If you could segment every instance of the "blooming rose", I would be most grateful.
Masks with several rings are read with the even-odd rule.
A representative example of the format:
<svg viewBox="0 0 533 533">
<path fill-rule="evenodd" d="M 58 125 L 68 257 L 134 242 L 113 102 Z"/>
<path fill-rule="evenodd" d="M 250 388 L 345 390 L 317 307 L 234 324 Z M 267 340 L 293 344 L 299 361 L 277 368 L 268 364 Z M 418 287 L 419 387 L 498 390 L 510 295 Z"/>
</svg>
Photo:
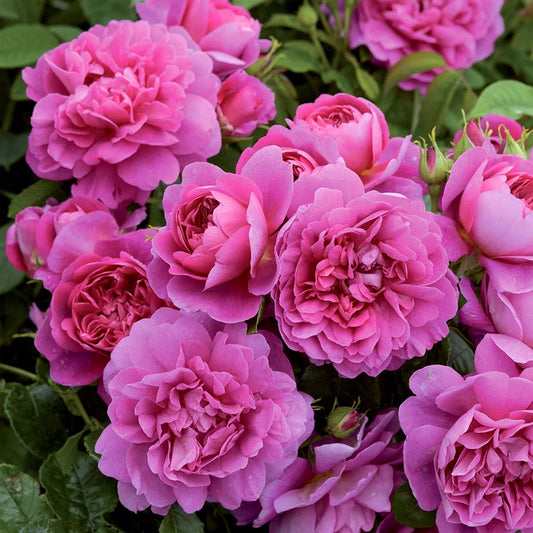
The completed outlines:
<svg viewBox="0 0 533 533">
<path fill-rule="evenodd" d="M 8 230 L 6 237 L 6 254 L 10 262 L 18 269 L 43 282 L 46 289 L 53 290 L 59 281 L 63 270 L 81 255 L 92 253 L 95 245 L 98 241 L 118 236 L 119 228 L 115 219 L 104 205 L 97 200 L 86 197 L 73 197 L 59 204 L 53 199 L 48 200 L 44 207 L 28 207 L 16 215 L 15 222 Z"/>
<path fill-rule="evenodd" d="M 362 44 L 367 46 L 374 58 L 388 68 L 404 57 L 415 52 L 426 51 L 435 52 L 441 55 L 449 68 L 456 69 L 468 68 L 474 63 L 487 57 L 492 53 L 496 39 L 503 32 L 504 24 L 500 12 L 504 0 L 472 0 L 468 2 L 461 0 L 431 0 L 424 2 L 413 0 L 361 0 L 356 7 L 350 30 L 350 43 L 353 48 Z M 399 84 L 405 90 L 412 90 L 418 88 L 425 90 L 435 75 L 444 69 L 435 69 L 430 71 L 417 74 Z"/>
<path fill-rule="evenodd" d="M 410 386 L 415 396 L 407 399 L 400 407 L 400 423 L 405 434 L 404 457 L 405 472 L 420 507 L 426 511 L 437 509 L 437 525 L 439 533 L 474 532 L 514 533 L 518 530 L 530 532 L 533 525 L 533 501 L 531 495 L 531 485 L 533 478 L 533 374 L 530 369 L 513 376 L 491 369 L 488 364 L 485 371 L 464 378 L 454 370 L 446 366 L 432 365 L 419 370 L 411 377 Z M 487 346 L 481 343 L 476 350 L 476 359 Z"/>
<path fill-rule="evenodd" d="M 112 209 L 133 201 L 142 206 L 151 192 L 161 182 L 170 183 L 176 180 L 182 166 L 193 161 L 203 160 L 219 152 L 221 141 L 215 109 L 219 80 L 212 73 L 212 64 L 207 55 L 198 50 L 185 31 L 178 28 L 169 30 L 162 25 L 151 25 L 144 21 L 111 21 L 107 27 L 96 25 L 75 39 L 48 52 L 39 59 L 35 68 L 27 68 L 23 71 L 28 97 L 37 102 L 33 112 L 27 159 L 29 165 L 39 177 L 55 180 L 78 179 L 72 194 L 84 194 L 101 200 Z"/>
<path fill-rule="evenodd" d="M 472 283 L 469 278 L 463 278 L 460 285 L 462 294 L 467 298 L 467 302 L 462 306 L 459 312 L 459 320 L 468 326 L 488 332 L 496 332 L 511 336 L 533 347 L 533 333 L 530 329 L 532 316 L 533 302 L 533 288 L 531 282 L 533 278 L 533 264 L 523 263 L 510 263 L 502 261 L 488 259 L 479 255 L 479 262 L 485 269 L 480 291 L 481 303 L 477 298 Z"/>
<path fill-rule="evenodd" d="M 497 154 L 492 146 L 472 147 L 461 155 L 454 164 L 442 195 L 442 205 L 443 213 L 458 223 L 470 242 L 478 246 L 483 254 L 490 258 L 533 257 L 533 162 L 516 155 L 507 155 Z"/>
<path fill-rule="evenodd" d="M 289 122 L 291 127 L 305 126 L 318 136 L 328 136 L 335 140 L 340 154 L 349 168 L 358 174 L 367 189 L 375 189 L 381 192 L 396 192 L 420 201 L 427 188 L 418 177 L 419 148 L 410 141 L 410 137 L 390 139 L 388 126 L 385 117 L 380 109 L 370 101 L 342 93 L 334 95 L 322 94 L 312 103 L 302 104 L 297 108 L 293 123 Z"/>
<path fill-rule="evenodd" d="M 275 98 L 274 93 L 256 77 L 248 75 L 245 71 L 241 70 L 234 73 L 223 81 L 217 97 L 218 103 L 217 109 L 219 120 L 224 136 L 245 137 L 251 134 L 259 125 L 267 123 L 276 116 Z"/>
<path fill-rule="evenodd" d="M 54 290 L 46 319 L 40 325 L 35 338 L 35 346 L 50 362 L 50 373 L 53 380 L 61 384 L 71 386 L 86 385 L 101 377 L 111 352 L 120 339 L 127 335 L 134 322 L 151 315 L 164 304 L 154 293 L 147 281 L 146 265 L 150 258 L 150 244 L 146 240 L 147 230 L 141 230 L 107 241 L 101 241 L 96 244 L 94 253 L 79 256 L 63 273 L 60 282 Z"/>
<path fill-rule="evenodd" d="M 313 425 L 310 397 L 297 391 L 294 378 L 285 371 L 287 364 L 280 341 L 274 335 L 246 334 L 246 324 L 226 325 L 212 321 L 202 313 L 193 314 L 162 308 L 149 319 L 136 322 L 128 336 L 117 345 L 104 372 L 104 382 L 111 399 L 108 411 L 111 423 L 103 432 L 94 449 L 101 455 L 99 467 L 104 474 L 117 478 L 119 499 L 129 510 L 136 511 L 151 506 L 154 512 L 164 514 L 175 501 L 188 513 L 199 510 L 206 501 L 220 502 L 226 509 L 235 509 L 244 501 L 253 501 L 258 499 L 267 481 L 280 477 L 287 465 L 296 459 L 298 446 L 308 437 Z"/>
<path fill-rule="evenodd" d="M 533 348 L 526 345 L 518 339 L 502 334 L 488 334 L 483 337 L 476 350 L 475 357 L 475 368 L 478 373 L 492 370 L 496 370 L 504 372 L 512 377 L 516 377 L 520 375 L 524 369 L 533 368 Z"/>
<path fill-rule="evenodd" d="M 392 439 L 399 429 L 396 410 L 390 410 L 378 415 L 367 428 L 364 423 L 352 437 L 343 440 L 331 438 L 316 442 L 312 446 L 315 461 L 312 466 L 307 459 L 299 458 L 285 470 L 283 476 L 268 485 L 260 499 L 263 509 L 253 525 L 257 527 L 269 521 L 271 533 L 310 531 L 325 533 L 358 533 L 362 531 L 371 531 L 378 513 L 391 511 L 391 493 L 402 482 L 402 443 L 391 443 Z"/>
<path fill-rule="evenodd" d="M 374 377 L 385 369 L 396 369 L 407 359 L 421 355 L 449 332 L 446 321 L 455 315 L 457 308 L 456 278 L 448 268 L 448 257 L 442 243 L 442 236 L 434 215 L 425 211 L 423 204 L 411 201 L 400 195 L 384 194 L 373 191 L 345 200 L 341 191 L 330 189 L 317 189 L 313 203 L 303 203 L 294 216 L 280 229 L 275 250 L 279 265 L 279 277 L 272 292 L 280 333 L 289 347 L 303 352 L 316 364 L 331 362 L 342 376 L 352 378 L 363 372 Z"/>
<path fill-rule="evenodd" d="M 152 23 L 162 23 L 170 27 L 180 26 L 186 29 L 193 39 L 213 60 L 215 74 L 221 77 L 226 76 L 240 69 L 244 69 L 258 59 L 261 49 L 265 43 L 259 37 L 261 26 L 257 20 L 251 17 L 250 13 L 242 7 L 233 5 L 227 0 L 147 0 L 136 5 L 137 12 L 142 19 Z"/>
<path fill-rule="evenodd" d="M 284 221 L 292 195 L 293 182 L 291 169 L 283 162 L 280 149 L 270 145 L 257 152 L 247 163 L 238 175 L 225 172 L 216 166 L 206 163 L 191 164 L 184 170 L 182 183 L 167 188 L 163 200 L 167 226 L 161 229 L 153 240 L 154 259 L 147 270 L 150 281 L 159 297 L 170 299 L 180 309 L 204 311 L 217 320 L 224 322 L 238 322 L 252 317 L 257 313 L 263 296 L 270 292 L 276 276 L 276 265 L 273 253 L 276 231 Z"/>
<path fill-rule="evenodd" d="M 280 125 L 272 125 L 266 135 L 262 137 L 251 147 L 246 148 L 242 153 L 236 165 L 236 172 L 239 173 L 251 156 L 265 146 L 280 146 L 283 160 L 292 167 L 294 181 L 304 172 L 308 173 L 319 167 L 329 164 L 343 164 L 338 148 L 333 138 L 327 136 L 323 137 L 316 135 L 304 126 L 292 126 L 290 130 Z"/>
</svg>

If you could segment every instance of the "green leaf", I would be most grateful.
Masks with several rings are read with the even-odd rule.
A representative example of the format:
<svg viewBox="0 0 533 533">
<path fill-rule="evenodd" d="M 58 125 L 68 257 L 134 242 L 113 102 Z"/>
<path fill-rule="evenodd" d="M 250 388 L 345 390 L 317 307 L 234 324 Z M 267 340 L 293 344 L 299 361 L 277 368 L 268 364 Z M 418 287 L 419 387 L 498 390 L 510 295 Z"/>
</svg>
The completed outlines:
<svg viewBox="0 0 533 533">
<path fill-rule="evenodd" d="M 299 40 L 294 40 L 283 43 L 277 64 L 278 67 L 285 68 L 293 72 L 302 73 L 312 71 L 321 72 L 322 66 L 317 55 L 315 47 L 309 41 Z"/>
<path fill-rule="evenodd" d="M 463 375 L 465 375 L 475 371 L 474 360 L 474 351 L 466 340 L 456 328 L 451 328 L 448 337 L 450 345 L 450 355 L 449 362 L 450 366 Z"/>
<path fill-rule="evenodd" d="M 52 514 L 46 502 L 41 496 L 38 482 L 13 466 L 0 464 L 0 530 L 4 533 L 19 533 L 23 528 L 28 526 L 37 527 L 46 523 Z"/>
<path fill-rule="evenodd" d="M 112 20 L 137 20 L 138 18 L 135 11 L 132 6 L 131 0 L 79 0 L 82 10 L 91 25 L 99 24 L 106 25 Z"/>
<path fill-rule="evenodd" d="M 12 293 L 0 296 L 0 344 L 7 343 L 25 321 L 28 315 L 28 309 L 29 305 L 20 298 L 14 298 Z"/>
<path fill-rule="evenodd" d="M 26 66 L 36 62 L 42 54 L 58 45 L 59 41 L 55 35 L 46 27 L 40 24 L 16 24 L 0 29 L 0 68 L 10 68 Z"/>
<path fill-rule="evenodd" d="M 37 22 L 41 19 L 42 11 L 44 6 L 45 0 L 2 0 L 0 4 L 0 17 L 18 21 L 19 22 Z"/>
<path fill-rule="evenodd" d="M 159 529 L 159 533 L 204 533 L 204 528 L 203 524 L 196 514 L 187 514 L 175 503 L 170 509 L 168 513 L 163 520 Z"/>
<path fill-rule="evenodd" d="M 323 82 L 327 84 L 334 82 L 337 86 L 340 91 L 350 94 L 354 94 L 356 89 L 355 77 L 354 77 L 353 73 L 353 69 L 348 69 L 352 72 L 347 72 L 346 69 L 336 70 L 326 70 L 321 73 L 321 77 Z"/>
<path fill-rule="evenodd" d="M 231 2 L 235 5 L 237 5 L 249 10 L 253 8 L 266 2 L 266 0 L 234 0 Z"/>
<path fill-rule="evenodd" d="M 366 97 L 374 102 L 379 97 L 380 91 L 379 85 L 376 81 L 368 72 L 358 66 L 355 70 L 357 79 Z"/>
<path fill-rule="evenodd" d="M 444 59 L 441 55 L 434 52 L 429 52 L 421 51 L 406 56 L 389 68 L 383 86 L 383 91 L 388 92 L 400 82 L 411 77 L 412 75 L 438 68 L 446 67 L 446 63 Z"/>
<path fill-rule="evenodd" d="M 101 474 L 98 468 L 96 459 L 86 453 L 79 450 L 78 445 L 81 435 L 80 433 L 69 438 L 61 449 L 49 456 L 43 463 L 40 470 L 40 481 L 45 488 L 48 501 L 55 513 L 68 524 L 83 526 L 87 529 L 101 527 L 104 523 L 102 515 L 113 510 L 117 503 L 116 481 Z"/>
<path fill-rule="evenodd" d="M 292 15 L 287 13 L 276 13 L 263 25 L 265 28 L 272 27 L 284 27 L 294 29 L 300 31 L 304 33 L 307 32 L 306 26 L 300 21 L 296 15 Z"/>
<path fill-rule="evenodd" d="M 26 94 L 26 87 L 27 87 L 25 83 L 22 79 L 20 72 L 15 78 L 11 86 L 10 93 L 10 99 L 16 102 L 19 101 L 25 101 L 29 100 Z"/>
<path fill-rule="evenodd" d="M 11 200 L 8 211 L 8 216 L 13 219 L 17 213 L 30 206 L 42 206 L 45 204 L 46 200 L 53 196 L 61 187 L 61 182 L 60 182 L 41 179 L 36 182 L 25 189 Z"/>
<path fill-rule="evenodd" d="M 40 458 L 45 458 L 53 451 L 58 449 L 65 440 L 67 433 L 66 427 L 69 417 L 68 413 L 60 397 L 46 384 L 33 385 L 25 387 L 18 383 L 14 383 L 5 403 L 5 411 L 17 436 L 28 450 Z"/>
<path fill-rule="evenodd" d="M 10 223 L 0 227 L 0 272 L 2 273 L 0 277 L 0 294 L 7 293 L 21 283 L 25 277 L 24 273 L 14 268 L 7 259 L 5 252 L 5 241 L 7 229 L 10 227 Z"/>
<path fill-rule="evenodd" d="M 471 119 L 484 116 L 490 113 L 502 115 L 515 119 L 519 118 L 523 115 L 528 115 L 533 116 L 533 87 L 518 81 L 512 80 L 502 80 L 494 83 L 485 88 L 481 93 L 474 107 L 467 116 L 467 119 Z"/>
<path fill-rule="evenodd" d="M 0 419 L 0 441 L 2 444 L 0 447 L 0 463 L 7 463 L 18 467 L 26 471 L 28 460 L 30 456 L 28 451 L 22 446 L 20 441 L 16 436 L 11 427 Z"/>
<path fill-rule="evenodd" d="M 420 111 L 420 128 L 426 133 L 436 127 L 438 131 L 444 121 L 448 109 L 456 91 L 461 81 L 461 72 L 449 70 L 442 73 L 436 76 L 431 83 L 423 100 Z"/>
<path fill-rule="evenodd" d="M 421 509 L 418 504 L 407 481 L 405 481 L 396 491 L 393 496 L 392 509 L 396 521 L 404 525 L 414 528 L 428 528 L 435 525 L 436 511 L 427 512 Z"/>
<path fill-rule="evenodd" d="M 72 40 L 79 36 L 82 32 L 81 28 L 75 26 L 65 25 L 50 25 L 49 28 L 51 32 L 63 42 L 67 42 Z"/>
<path fill-rule="evenodd" d="M 6 132 L 0 132 L 0 165 L 9 171 L 11 165 L 24 156 L 27 148 L 28 134 L 24 133 L 17 134 Z"/>
</svg>

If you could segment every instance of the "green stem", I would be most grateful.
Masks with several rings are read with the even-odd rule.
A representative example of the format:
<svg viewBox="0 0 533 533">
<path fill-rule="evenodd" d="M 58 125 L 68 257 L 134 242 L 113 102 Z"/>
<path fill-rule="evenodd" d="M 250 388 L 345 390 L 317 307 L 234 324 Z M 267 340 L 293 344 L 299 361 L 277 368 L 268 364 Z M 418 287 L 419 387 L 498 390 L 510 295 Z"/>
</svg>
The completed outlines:
<svg viewBox="0 0 533 533">
<path fill-rule="evenodd" d="M 77 393 L 71 392 L 70 394 L 74 405 L 82 418 L 90 430 L 98 429 L 93 420 L 90 417 L 84 407 Z"/>
<path fill-rule="evenodd" d="M 33 381 L 40 381 L 37 375 L 28 371 L 6 364 L 0 363 L 0 371 L 5 371 Z"/>
<path fill-rule="evenodd" d="M 9 100 L 7 104 L 1 128 L 3 132 L 9 132 L 12 124 L 15 108 L 16 102 Z"/>
</svg>

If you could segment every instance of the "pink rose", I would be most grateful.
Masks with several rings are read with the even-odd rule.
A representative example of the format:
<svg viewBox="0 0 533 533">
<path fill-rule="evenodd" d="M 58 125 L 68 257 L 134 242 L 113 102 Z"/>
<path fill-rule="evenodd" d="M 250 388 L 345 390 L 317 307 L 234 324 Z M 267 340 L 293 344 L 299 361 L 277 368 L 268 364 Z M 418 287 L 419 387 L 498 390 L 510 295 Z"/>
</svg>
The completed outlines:
<svg viewBox="0 0 533 533">
<path fill-rule="evenodd" d="M 236 172 L 239 173 L 251 156 L 265 146 L 280 146 L 283 160 L 292 168 L 294 181 L 301 175 L 299 174 L 312 172 L 316 168 L 330 164 L 343 164 L 338 148 L 333 138 L 316 135 L 304 126 L 292 126 L 290 130 L 280 125 L 272 125 L 266 135 L 262 137 L 251 147 L 246 148 L 242 153 L 236 165 Z"/>
<path fill-rule="evenodd" d="M 391 442 L 399 427 L 396 410 L 389 410 L 378 415 L 368 427 L 363 424 L 356 435 L 343 440 L 333 438 L 321 440 L 311 445 L 314 463 L 300 457 L 286 469 L 283 476 L 268 485 L 260 499 L 263 509 L 253 525 L 257 527 L 269 521 L 270 533 L 280 533 L 302 531 L 318 531 L 325 533 L 371 531 L 374 525 L 377 513 L 389 512 L 391 508 L 391 494 L 403 480 L 402 465 L 402 443 Z"/>
<path fill-rule="evenodd" d="M 448 67 L 452 69 L 464 69 L 489 56 L 493 52 L 495 39 L 503 32 L 504 24 L 500 12 L 504 0 L 472 0 L 468 2 L 461 0 L 432 0 L 422 3 L 415 0 L 361 0 L 356 7 L 350 33 L 350 43 L 353 48 L 362 44 L 366 45 L 375 59 L 389 68 L 404 57 L 415 52 L 424 51 L 436 52 L 444 58 Z M 417 74 L 399 84 L 405 91 L 419 88 L 424 91 L 433 78 L 444 69 L 436 69 Z"/>
<path fill-rule="evenodd" d="M 112 21 L 107 27 L 95 26 L 75 39 L 48 52 L 39 59 L 35 68 L 24 68 L 23 77 L 28 86 L 27 95 L 37 102 L 33 112 L 27 159 L 29 165 L 39 177 L 55 180 L 78 179 L 72 194 L 98 198 L 111 208 L 133 202 L 143 206 L 151 191 L 161 182 L 170 183 L 176 180 L 182 167 L 188 163 L 205 159 L 219 152 L 221 139 L 215 109 L 219 81 L 212 73 L 210 59 L 193 44 L 186 32 L 177 28 L 170 31 L 162 25 L 151 25 L 143 21 L 125 21 Z"/>
<path fill-rule="evenodd" d="M 442 195 L 442 205 L 443 213 L 458 223 L 470 242 L 478 246 L 483 254 L 490 258 L 533 257 L 533 162 L 514 155 L 505 155 L 497 154 L 492 146 L 472 147 L 461 155 L 454 164 Z"/>
<path fill-rule="evenodd" d="M 98 240 L 111 239 L 119 234 L 119 228 L 115 219 L 102 203 L 92 198 L 77 196 L 59 204 L 51 198 L 44 207 L 28 207 L 16 215 L 14 224 L 10 227 L 6 236 L 6 254 L 13 266 L 35 278 L 43 281 L 45 288 L 52 291 L 59 282 L 63 270 L 73 262 L 78 256 L 92 253 Z"/>
<path fill-rule="evenodd" d="M 36 347 L 50 362 L 51 377 L 58 383 L 69 386 L 86 385 L 101 377 L 111 352 L 120 339 L 128 335 L 134 322 L 150 316 L 165 303 L 157 298 L 147 281 L 146 265 L 150 258 L 150 244 L 146 240 L 147 230 L 140 230 L 111 240 L 97 242 L 95 253 L 78 257 L 64 272 L 59 283 L 53 292 L 50 306 L 45 321 L 40 324 L 35 340 Z"/>
<path fill-rule="evenodd" d="M 272 292 L 280 333 L 290 348 L 304 352 L 315 364 L 332 363 L 342 377 L 352 378 L 363 372 L 374 377 L 386 369 L 395 370 L 407 359 L 422 355 L 448 333 L 447 321 L 455 315 L 457 308 L 456 278 L 448 268 L 448 257 L 442 242 L 442 235 L 433 214 L 426 212 L 422 203 L 413 202 L 402 196 L 371 191 L 356 197 L 331 189 L 317 189 L 313 203 L 303 203 L 296 213 L 280 230 L 276 244 L 276 255 L 279 267 L 279 277 Z"/>
<path fill-rule="evenodd" d="M 150 281 L 159 297 L 170 299 L 180 309 L 204 311 L 217 320 L 225 322 L 240 322 L 257 314 L 263 295 L 270 293 L 277 272 L 273 251 L 276 232 L 284 220 L 292 197 L 293 182 L 291 169 L 283 161 L 279 147 L 269 146 L 258 151 L 243 167 L 240 174 L 227 173 L 212 164 L 200 163 L 190 165 L 184 170 L 182 183 L 166 189 L 163 201 L 167 226 L 161 229 L 153 240 L 154 259 L 147 270 Z"/>
<path fill-rule="evenodd" d="M 394 515 L 391 513 L 381 522 L 376 530 L 376 533 L 438 533 L 437 527 L 425 528 L 414 528 L 400 524 L 395 520 Z"/>
<path fill-rule="evenodd" d="M 489 370 L 464 378 L 448 366 L 433 365 L 417 370 L 410 379 L 410 386 L 415 395 L 407 399 L 400 407 L 400 423 L 406 438 L 404 445 L 404 468 L 410 485 L 421 508 L 428 511 L 437 509 L 437 525 L 439 533 L 514 533 L 518 530 L 529 533 L 533 527 L 533 501 L 531 493 L 533 478 L 533 374 L 530 369 L 512 377 L 501 371 Z M 485 346 L 479 344 L 475 357 Z"/>
<path fill-rule="evenodd" d="M 512 377 L 519 377 L 525 369 L 533 369 L 533 348 L 526 345 L 517 339 L 503 334 L 488 334 L 483 337 L 476 350 L 475 357 L 475 369 L 479 373 L 495 370 L 503 372 Z"/>
<path fill-rule="evenodd" d="M 162 23 L 169 27 L 181 26 L 186 29 L 193 39 L 213 60 L 214 68 L 214 73 L 221 77 L 229 75 L 237 70 L 246 68 L 258 59 L 263 43 L 259 38 L 261 26 L 257 20 L 251 17 L 250 13 L 242 7 L 233 5 L 227 0 L 147 0 L 135 6 L 140 18 L 151 23 Z"/>
<path fill-rule="evenodd" d="M 238 70 L 223 81 L 217 97 L 218 103 L 217 109 L 223 135 L 235 137 L 245 137 L 251 134 L 259 125 L 266 124 L 276 116 L 276 110 L 274 93 L 256 77 L 249 75 L 244 70 Z"/>
<path fill-rule="evenodd" d="M 491 260 L 479 255 L 479 262 L 485 269 L 480 292 L 481 302 L 477 298 L 472 285 L 468 278 L 461 280 L 461 291 L 467 299 L 466 304 L 462 306 L 459 312 L 459 318 L 462 323 L 471 327 L 489 332 L 501 333 L 516 338 L 533 348 L 533 333 L 530 329 L 533 316 L 533 287 L 531 281 L 533 277 L 533 263 L 510 263 L 498 260 Z"/>
<path fill-rule="evenodd" d="M 134 512 L 151 506 L 154 513 L 165 514 L 175 501 L 188 513 L 200 510 L 206 501 L 218 502 L 227 509 L 235 509 L 244 502 L 257 500 L 268 481 L 282 476 L 285 468 L 296 459 L 298 447 L 309 435 L 313 425 L 311 397 L 297 391 L 294 379 L 274 362 L 285 359 L 280 341 L 273 335 L 247 334 L 245 323 L 228 325 L 217 323 L 200 313 L 194 314 L 163 308 L 148 319 L 136 323 L 128 336 L 117 345 L 104 372 L 104 383 L 111 399 L 108 411 L 111 423 L 100 436 L 95 448 L 101 455 L 99 467 L 104 474 L 118 479 L 118 492 L 121 503 Z"/>
</svg>

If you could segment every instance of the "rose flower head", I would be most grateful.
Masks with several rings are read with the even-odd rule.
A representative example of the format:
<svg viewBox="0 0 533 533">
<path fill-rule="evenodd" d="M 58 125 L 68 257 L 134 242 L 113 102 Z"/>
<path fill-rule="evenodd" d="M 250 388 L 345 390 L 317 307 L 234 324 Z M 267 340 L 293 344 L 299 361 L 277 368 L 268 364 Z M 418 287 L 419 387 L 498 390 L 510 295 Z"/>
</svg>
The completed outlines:
<svg viewBox="0 0 533 533">
<path fill-rule="evenodd" d="M 98 466 L 104 474 L 118 479 L 118 497 L 129 510 L 136 511 L 151 507 L 154 512 L 164 515 L 175 501 L 188 513 L 198 511 L 206 501 L 218 502 L 227 509 L 236 509 L 244 502 L 257 501 L 267 481 L 281 477 L 285 468 L 296 459 L 298 446 L 309 436 L 314 423 L 310 397 L 297 391 L 293 376 L 283 371 L 287 366 L 281 343 L 273 334 L 247 334 L 245 323 L 231 325 L 218 323 L 201 313 L 191 314 L 162 307 L 151 318 L 135 323 L 129 335 L 119 342 L 104 373 L 104 384 L 111 399 L 108 411 L 111 422 L 101 435 L 94 449 L 102 455 Z"/>
<path fill-rule="evenodd" d="M 279 268 L 279 276 L 272 292 L 280 333 L 289 347 L 303 352 L 316 364 L 332 363 L 342 377 L 352 378 L 363 372 L 373 377 L 385 369 L 395 370 L 407 359 L 421 355 L 449 333 L 447 323 L 457 312 L 457 280 L 448 267 L 449 259 L 443 244 L 441 231 L 433 214 L 426 212 L 422 203 L 409 200 L 403 196 L 370 191 L 359 196 L 345 198 L 340 190 L 318 188 L 312 203 L 302 204 L 279 232 L 275 250 Z M 295 197 L 299 194 L 298 187 L 306 185 L 301 176 L 295 185 Z"/>
<path fill-rule="evenodd" d="M 152 314 L 165 303 L 155 295 L 147 280 L 146 266 L 150 258 L 150 243 L 146 241 L 147 230 L 140 230 L 112 239 L 96 243 L 94 253 L 79 256 L 63 272 L 60 280 L 53 292 L 46 318 L 39 326 L 35 340 L 36 348 L 49 360 L 51 377 L 60 384 L 70 386 L 86 385 L 100 378 L 104 368 L 109 361 L 110 353 L 121 338 L 128 335 L 133 323 Z"/>
<path fill-rule="evenodd" d="M 160 182 L 170 183 L 176 180 L 182 167 L 191 161 L 201 161 L 219 152 L 221 140 L 215 109 L 219 80 L 212 72 L 212 62 L 180 27 L 170 30 L 162 25 L 151 25 L 144 21 L 111 21 L 106 27 L 96 25 L 73 40 L 45 53 L 33 68 L 27 67 L 23 72 L 28 97 L 37 102 L 33 111 L 27 158 L 28 164 L 39 177 L 54 180 L 76 179 L 72 194 L 83 194 L 99 199 L 112 209 L 127 202 L 142 205 Z"/>
<path fill-rule="evenodd" d="M 228 173 L 209 163 L 196 163 L 184 168 L 182 184 L 167 187 L 163 200 L 167 225 L 159 231 L 153 240 L 154 259 L 148 267 L 148 276 L 155 291 L 162 298 L 171 300 L 178 308 L 193 311 L 200 310 L 223 322 L 239 322 L 257 314 L 263 295 L 270 293 L 277 272 L 273 249 L 277 230 L 285 219 L 292 196 L 293 179 L 290 167 L 283 162 L 280 148 L 268 145 L 256 153 L 243 167 L 240 174 Z"/>
</svg>

